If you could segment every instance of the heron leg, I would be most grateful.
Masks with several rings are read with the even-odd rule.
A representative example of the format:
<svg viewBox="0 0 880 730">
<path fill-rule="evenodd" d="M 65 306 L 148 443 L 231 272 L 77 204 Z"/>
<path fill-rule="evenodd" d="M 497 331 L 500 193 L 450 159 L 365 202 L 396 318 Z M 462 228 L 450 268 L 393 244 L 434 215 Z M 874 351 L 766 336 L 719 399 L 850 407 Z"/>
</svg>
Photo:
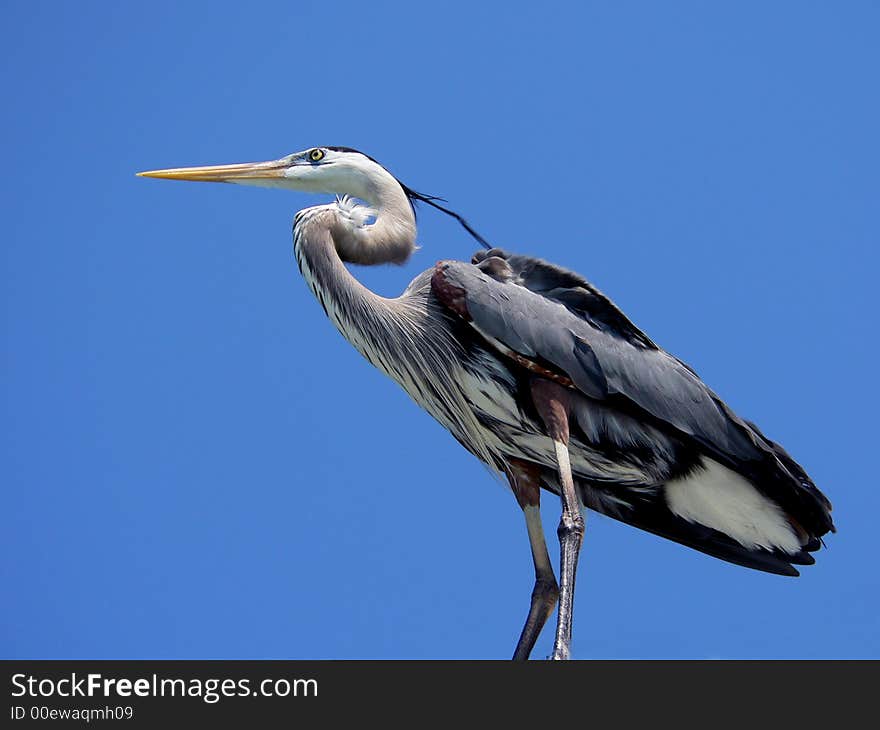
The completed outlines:
<svg viewBox="0 0 880 730">
<path fill-rule="evenodd" d="M 536 379 L 532 381 L 532 395 L 537 409 L 554 444 L 559 476 L 562 505 L 562 513 L 557 532 L 560 543 L 560 589 L 558 620 L 552 660 L 569 659 L 572 628 L 573 605 L 576 569 L 585 527 L 579 499 L 575 490 L 571 469 L 568 447 L 569 439 L 569 392 L 563 387 L 551 381 Z"/>
<path fill-rule="evenodd" d="M 547 548 L 540 516 L 540 487 L 538 477 L 538 471 L 535 467 L 524 462 L 513 462 L 508 473 L 508 477 L 515 495 L 524 513 L 535 570 L 535 584 L 532 592 L 529 612 L 513 656 L 513 660 L 527 660 L 541 631 L 556 605 L 559 591 Z"/>
</svg>

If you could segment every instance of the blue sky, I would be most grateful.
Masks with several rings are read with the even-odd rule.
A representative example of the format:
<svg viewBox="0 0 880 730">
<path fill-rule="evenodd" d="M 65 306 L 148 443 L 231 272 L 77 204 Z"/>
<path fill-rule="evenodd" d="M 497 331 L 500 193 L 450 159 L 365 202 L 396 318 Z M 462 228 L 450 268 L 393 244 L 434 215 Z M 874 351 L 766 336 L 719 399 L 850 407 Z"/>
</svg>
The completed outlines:
<svg viewBox="0 0 880 730">
<path fill-rule="evenodd" d="M 880 501 L 876 476 L 876 282 L 880 185 L 877 5 L 870 2 L 462 4 L 5 2 L 0 13 L 3 89 L 3 362 L 0 452 L 4 521 L 0 549 L 4 594 L 0 656 L 39 658 L 505 658 L 511 653 L 526 613 L 533 577 L 524 525 L 515 501 L 469 454 L 346 343 L 325 318 L 295 269 L 289 232 L 294 212 L 321 199 L 295 193 L 139 179 L 133 172 L 159 167 L 268 159 L 321 143 L 366 150 L 417 190 L 444 196 L 495 244 L 567 265 L 593 280 L 659 343 L 691 364 L 719 394 L 800 460 L 834 503 L 838 533 L 799 580 L 784 579 L 734 567 L 592 514 L 588 523 L 575 601 L 575 657 L 880 657 L 880 579 L 873 540 Z M 368 286 L 391 295 L 439 258 L 468 258 L 476 245 L 452 221 L 425 209 L 420 216 L 420 253 L 404 267 L 357 271 Z M 545 497 L 545 523 L 555 553 L 556 501 Z M 534 656 L 549 654 L 552 631 L 546 631 Z"/>
</svg>

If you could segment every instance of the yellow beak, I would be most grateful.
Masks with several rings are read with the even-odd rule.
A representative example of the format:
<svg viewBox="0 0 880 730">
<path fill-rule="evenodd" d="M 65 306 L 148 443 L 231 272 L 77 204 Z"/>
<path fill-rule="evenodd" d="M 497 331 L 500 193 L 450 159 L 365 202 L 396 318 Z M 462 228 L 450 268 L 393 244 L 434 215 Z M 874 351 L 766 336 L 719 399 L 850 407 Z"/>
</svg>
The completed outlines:
<svg viewBox="0 0 880 730">
<path fill-rule="evenodd" d="M 216 182 L 235 182 L 250 179 L 261 179 L 282 178 L 289 164 L 287 160 L 272 160 L 274 161 L 212 166 L 181 168 L 175 168 L 138 172 L 137 176 L 193 181 Z"/>
</svg>

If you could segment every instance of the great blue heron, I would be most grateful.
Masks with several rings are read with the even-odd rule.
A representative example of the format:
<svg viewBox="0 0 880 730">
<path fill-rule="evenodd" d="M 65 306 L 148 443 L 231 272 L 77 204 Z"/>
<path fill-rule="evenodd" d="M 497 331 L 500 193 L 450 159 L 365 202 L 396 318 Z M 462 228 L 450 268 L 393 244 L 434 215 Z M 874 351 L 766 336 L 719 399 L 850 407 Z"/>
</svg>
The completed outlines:
<svg viewBox="0 0 880 730">
<path fill-rule="evenodd" d="M 371 157 L 347 147 L 316 147 L 267 162 L 140 172 L 148 177 L 232 183 L 337 194 L 335 202 L 305 209 L 296 214 L 293 230 L 295 256 L 303 276 L 329 318 L 364 357 L 399 384 L 470 452 L 506 478 L 524 514 L 536 575 L 529 611 L 513 659 L 527 659 L 545 622 L 560 601 L 552 659 L 569 658 L 576 567 L 584 530 L 584 507 L 733 563 L 781 575 L 799 575 L 793 564 L 810 565 L 825 533 L 834 530 L 830 503 L 786 451 L 736 414 L 685 364 L 660 348 L 582 276 L 544 261 L 494 248 L 479 251 L 470 262 L 442 261 L 415 278 L 400 297 L 388 300 L 365 288 L 344 264 L 404 263 L 414 251 L 416 238 L 415 202 L 426 202 L 457 218 L 487 249 L 489 245 L 457 214 L 403 184 Z M 561 581 L 556 583 L 539 516 L 540 488 L 561 495 L 562 514 L 559 526 Z"/>
</svg>

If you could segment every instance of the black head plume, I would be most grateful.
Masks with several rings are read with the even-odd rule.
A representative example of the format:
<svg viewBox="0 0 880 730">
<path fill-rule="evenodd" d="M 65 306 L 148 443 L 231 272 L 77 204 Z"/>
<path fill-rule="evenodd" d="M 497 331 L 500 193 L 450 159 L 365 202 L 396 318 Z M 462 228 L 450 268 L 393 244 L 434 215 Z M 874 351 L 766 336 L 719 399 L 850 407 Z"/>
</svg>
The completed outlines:
<svg viewBox="0 0 880 730">
<path fill-rule="evenodd" d="M 398 181 L 415 209 L 414 202 L 423 202 L 456 219 L 469 234 L 483 246 L 487 250 L 493 248 L 480 234 L 473 229 L 466 219 L 459 214 L 439 204 L 437 201 L 447 202 L 445 199 L 420 193 L 410 188 L 398 180 Z"/>
</svg>

